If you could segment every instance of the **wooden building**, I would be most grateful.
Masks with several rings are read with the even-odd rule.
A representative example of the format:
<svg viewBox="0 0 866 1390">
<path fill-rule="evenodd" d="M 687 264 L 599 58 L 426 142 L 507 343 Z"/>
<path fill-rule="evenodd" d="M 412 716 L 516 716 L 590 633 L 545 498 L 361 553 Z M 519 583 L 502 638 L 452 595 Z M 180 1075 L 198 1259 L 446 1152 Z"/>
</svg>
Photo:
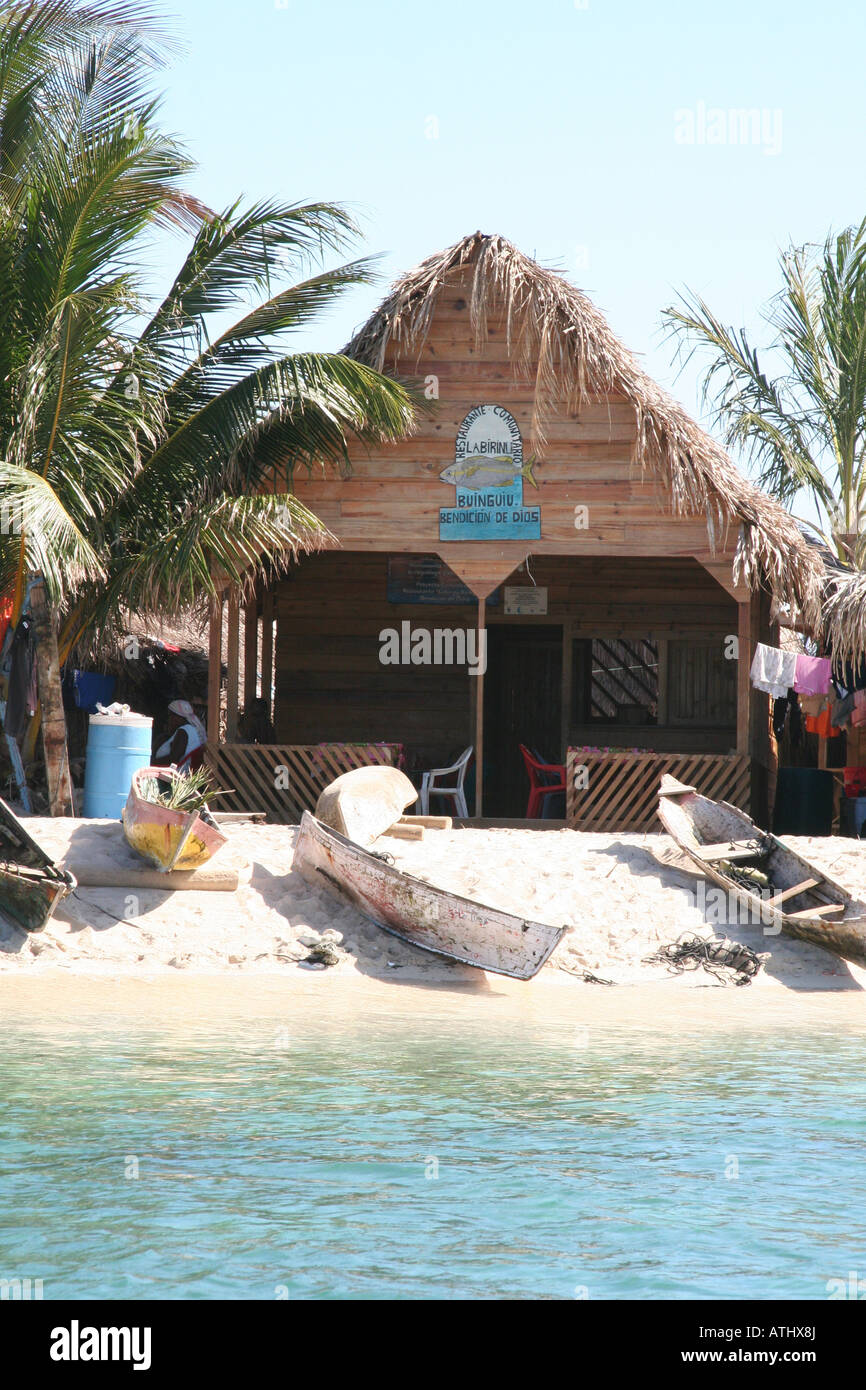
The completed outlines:
<svg viewBox="0 0 866 1390">
<path fill-rule="evenodd" d="M 399 745 L 409 773 L 446 764 L 469 743 L 476 749 L 476 815 L 522 816 L 529 788 L 518 747 L 522 742 L 552 763 L 569 763 L 569 820 L 582 828 L 624 829 L 652 825 L 659 773 L 668 769 L 765 817 L 770 754 L 766 698 L 749 687 L 749 668 L 755 641 L 775 642 L 778 613 L 809 628 L 818 622 L 822 565 L 784 509 L 744 479 L 721 448 L 644 372 L 584 294 L 498 237 L 474 234 L 405 275 L 345 350 L 351 356 L 416 383 L 426 405 L 412 437 L 374 450 L 354 449 L 348 477 L 328 470 L 294 478 L 295 492 L 330 528 L 333 545 L 299 560 L 290 574 L 229 625 L 229 740 L 235 728 L 237 700 L 256 694 L 256 652 L 267 696 L 273 672 L 275 741 L 285 750 L 326 745 Z M 245 676 L 237 672 L 239 628 L 247 633 Z"/>
</svg>

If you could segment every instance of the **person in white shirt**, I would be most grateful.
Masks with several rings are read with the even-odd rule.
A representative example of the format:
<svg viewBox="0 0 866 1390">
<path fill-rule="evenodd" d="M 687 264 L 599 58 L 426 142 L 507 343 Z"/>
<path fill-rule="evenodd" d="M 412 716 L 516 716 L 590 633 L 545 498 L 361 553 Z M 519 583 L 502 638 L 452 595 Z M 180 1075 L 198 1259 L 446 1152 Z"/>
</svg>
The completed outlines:
<svg viewBox="0 0 866 1390">
<path fill-rule="evenodd" d="M 204 747 L 207 737 L 205 728 L 188 701 L 179 700 L 169 703 L 169 736 L 156 751 L 153 759 L 155 767 L 173 765 L 182 771 L 190 770 L 191 760 L 194 766 L 200 764 L 201 758 L 194 758 L 195 754 Z"/>
</svg>

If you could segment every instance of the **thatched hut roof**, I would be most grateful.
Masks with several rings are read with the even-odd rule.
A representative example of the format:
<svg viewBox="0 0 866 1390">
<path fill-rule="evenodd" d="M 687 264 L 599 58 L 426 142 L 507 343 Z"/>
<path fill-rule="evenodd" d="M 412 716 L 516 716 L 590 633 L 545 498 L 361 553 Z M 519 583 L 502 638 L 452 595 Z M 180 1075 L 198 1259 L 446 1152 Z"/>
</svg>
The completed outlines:
<svg viewBox="0 0 866 1390">
<path fill-rule="evenodd" d="M 856 666 L 866 661 L 866 573 L 842 569 L 829 574 L 825 591 L 824 624 L 824 636 L 828 648 L 839 662 L 852 661 Z"/>
<path fill-rule="evenodd" d="M 602 314 L 578 288 L 523 254 L 503 237 L 478 233 L 429 258 L 398 280 L 385 300 L 345 348 L 346 354 L 382 370 L 389 349 L 393 368 L 400 358 L 419 358 L 444 286 L 470 277 L 469 315 L 479 348 L 483 347 L 489 318 L 504 315 L 508 348 L 516 376 L 535 375 L 535 396 L 531 430 L 535 447 L 543 446 L 545 423 L 556 406 L 577 411 L 592 399 L 618 393 L 634 406 L 636 421 L 635 465 L 655 475 L 668 492 L 674 515 L 705 515 L 711 549 L 715 548 L 731 525 L 738 530 L 733 576 L 754 588 L 764 580 L 779 604 L 798 609 L 808 627 L 818 628 L 824 567 L 786 509 L 745 479 L 724 451 L 645 371 L 612 331 Z"/>
</svg>

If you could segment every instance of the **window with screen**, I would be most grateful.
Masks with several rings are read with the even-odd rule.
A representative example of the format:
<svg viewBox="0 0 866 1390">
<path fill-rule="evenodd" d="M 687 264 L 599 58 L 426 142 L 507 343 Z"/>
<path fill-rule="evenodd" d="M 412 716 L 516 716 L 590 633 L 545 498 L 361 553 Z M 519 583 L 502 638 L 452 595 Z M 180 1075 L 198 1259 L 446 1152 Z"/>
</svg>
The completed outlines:
<svg viewBox="0 0 866 1390">
<path fill-rule="evenodd" d="M 573 721 L 579 724 L 655 724 L 658 720 L 659 683 L 659 649 L 657 643 L 647 639 L 590 638 L 576 640 L 573 645 Z"/>
</svg>

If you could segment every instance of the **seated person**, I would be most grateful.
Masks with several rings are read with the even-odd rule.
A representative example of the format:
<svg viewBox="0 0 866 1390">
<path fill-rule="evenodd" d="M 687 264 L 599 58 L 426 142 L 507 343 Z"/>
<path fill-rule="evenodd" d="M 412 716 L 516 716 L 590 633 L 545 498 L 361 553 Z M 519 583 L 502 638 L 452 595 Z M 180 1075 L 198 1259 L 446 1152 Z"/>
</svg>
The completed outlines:
<svg viewBox="0 0 866 1390">
<path fill-rule="evenodd" d="M 274 744 L 276 740 L 274 727 L 271 721 L 268 703 L 264 698 L 259 697 L 251 701 L 240 716 L 238 726 L 238 741 L 243 743 Z"/>
<path fill-rule="evenodd" d="M 201 766 L 207 736 L 203 723 L 196 715 L 191 704 L 183 699 L 169 703 L 169 736 L 159 747 L 153 757 L 154 766 L 174 766 L 183 771 L 194 770 Z"/>
</svg>

